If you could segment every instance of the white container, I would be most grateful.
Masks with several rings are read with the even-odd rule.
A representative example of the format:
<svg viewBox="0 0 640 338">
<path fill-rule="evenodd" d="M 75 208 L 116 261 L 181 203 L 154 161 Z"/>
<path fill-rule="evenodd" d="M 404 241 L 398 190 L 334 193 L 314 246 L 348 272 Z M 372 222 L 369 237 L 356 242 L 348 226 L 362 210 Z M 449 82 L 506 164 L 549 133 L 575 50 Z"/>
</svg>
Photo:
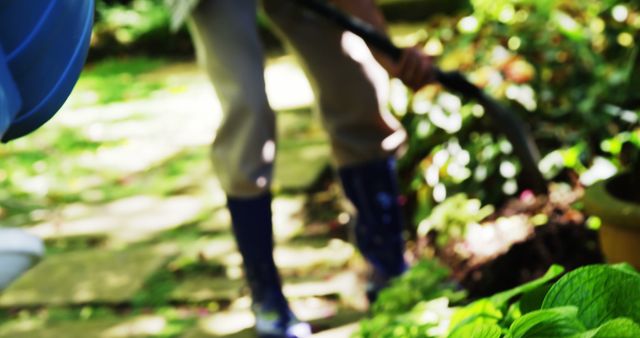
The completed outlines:
<svg viewBox="0 0 640 338">
<path fill-rule="evenodd" d="M 17 278 L 36 263 L 44 255 L 44 245 L 41 239 L 24 231 L 25 230 L 14 228 L 0 228 L 0 290 L 4 289 L 8 286 Z"/>
</svg>

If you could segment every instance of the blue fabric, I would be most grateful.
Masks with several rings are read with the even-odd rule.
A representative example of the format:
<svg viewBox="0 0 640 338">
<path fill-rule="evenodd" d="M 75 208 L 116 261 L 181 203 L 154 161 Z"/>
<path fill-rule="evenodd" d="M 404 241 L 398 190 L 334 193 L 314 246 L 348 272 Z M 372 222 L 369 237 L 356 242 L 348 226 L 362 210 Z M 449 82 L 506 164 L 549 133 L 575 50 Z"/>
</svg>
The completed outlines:
<svg viewBox="0 0 640 338">
<path fill-rule="evenodd" d="M 89 49 L 94 11 L 94 0 L 33 0 L 31 1 L 0 1 L 0 40 L 5 52 L 6 62 L 22 100 L 21 106 L 10 126 L 1 139 L 5 142 L 23 136 L 35 130 L 51 118 L 65 102 L 77 80 L 84 64 Z"/>
<path fill-rule="evenodd" d="M 345 167 L 338 170 L 346 196 L 350 199 L 357 210 L 357 217 L 355 229 L 355 234 L 358 247 L 367 260 L 372 264 L 377 275 L 381 275 L 388 279 L 402 274 L 407 268 L 403 255 L 404 249 L 404 240 L 402 236 L 403 220 L 398 200 L 399 192 L 395 169 L 395 161 L 392 157 L 382 160 L 374 161 L 354 166 Z"/>
<path fill-rule="evenodd" d="M 1 45 L 0 46 L 0 139 L 9 127 L 21 105 L 21 99 L 10 72 L 6 63 L 6 58 Z"/>
</svg>

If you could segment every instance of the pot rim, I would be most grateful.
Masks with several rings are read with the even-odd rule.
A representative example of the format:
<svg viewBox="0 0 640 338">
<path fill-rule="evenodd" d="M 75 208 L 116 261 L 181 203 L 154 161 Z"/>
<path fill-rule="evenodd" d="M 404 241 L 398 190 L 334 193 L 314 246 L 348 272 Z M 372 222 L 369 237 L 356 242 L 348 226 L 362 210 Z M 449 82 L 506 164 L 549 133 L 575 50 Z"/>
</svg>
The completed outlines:
<svg viewBox="0 0 640 338">
<path fill-rule="evenodd" d="M 41 239 L 19 228 L 0 228 L 0 255 L 9 253 L 16 254 L 24 254 L 39 258 L 43 256 L 45 251 L 44 245 Z"/>
<path fill-rule="evenodd" d="M 600 181 L 587 188 L 583 199 L 585 211 L 589 214 L 601 218 L 603 225 L 627 227 L 640 229 L 640 204 L 620 199 L 609 192 L 607 185 L 614 179 L 627 175 L 627 173 L 622 173 L 605 180 Z"/>
</svg>

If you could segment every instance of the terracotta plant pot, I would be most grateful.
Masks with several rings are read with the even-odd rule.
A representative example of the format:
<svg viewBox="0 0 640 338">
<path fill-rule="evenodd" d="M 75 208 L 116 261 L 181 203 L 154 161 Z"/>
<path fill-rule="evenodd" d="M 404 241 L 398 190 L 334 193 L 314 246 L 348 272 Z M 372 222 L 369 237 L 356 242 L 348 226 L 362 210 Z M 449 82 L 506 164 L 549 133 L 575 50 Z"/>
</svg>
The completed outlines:
<svg viewBox="0 0 640 338">
<path fill-rule="evenodd" d="M 585 209 L 588 214 L 599 217 L 602 221 L 599 234 L 602 251 L 610 263 L 627 262 L 640 270 L 640 203 L 637 199 L 638 189 L 631 184 L 631 174 L 619 174 L 607 180 L 596 183 L 587 189 L 584 199 Z M 637 195 L 634 200 L 633 194 Z"/>
</svg>

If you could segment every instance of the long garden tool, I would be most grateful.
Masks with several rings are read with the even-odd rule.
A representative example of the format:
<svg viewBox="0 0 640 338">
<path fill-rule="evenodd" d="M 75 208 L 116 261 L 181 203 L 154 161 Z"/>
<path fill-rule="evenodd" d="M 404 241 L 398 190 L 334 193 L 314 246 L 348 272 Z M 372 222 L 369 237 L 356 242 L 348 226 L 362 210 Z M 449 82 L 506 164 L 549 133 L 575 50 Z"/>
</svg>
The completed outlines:
<svg viewBox="0 0 640 338">
<path fill-rule="evenodd" d="M 467 80 L 464 75 L 457 71 L 442 71 L 436 67 L 435 72 L 436 81 L 449 90 L 457 93 L 467 99 L 474 100 L 482 106 L 487 114 L 504 134 L 513 146 L 514 152 L 521 162 L 522 166 L 522 180 L 526 183 L 527 187 L 536 193 L 544 194 L 548 192 L 546 180 L 538 168 L 538 163 L 540 159 L 540 153 L 528 128 L 518 116 L 497 102 L 478 87 Z M 402 50 L 393 44 L 389 38 L 379 32 L 370 24 L 344 13 L 334 6 L 322 0 L 293 0 L 301 5 L 332 22 L 336 24 L 341 28 L 349 31 L 359 36 L 370 46 L 386 54 L 393 59 L 397 61 L 401 58 Z"/>
</svg>

